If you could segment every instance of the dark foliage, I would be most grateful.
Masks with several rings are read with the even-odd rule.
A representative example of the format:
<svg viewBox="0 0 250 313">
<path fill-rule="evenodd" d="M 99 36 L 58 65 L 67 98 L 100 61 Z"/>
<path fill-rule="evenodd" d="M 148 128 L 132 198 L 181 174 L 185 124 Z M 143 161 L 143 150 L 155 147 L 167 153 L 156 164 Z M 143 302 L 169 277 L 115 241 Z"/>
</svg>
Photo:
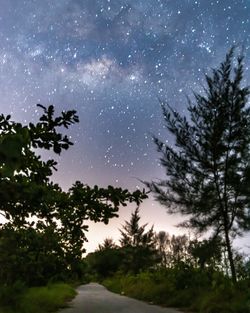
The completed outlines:
<svg viewBox="0 0 250 313">
<path fill-rule="evenodd" d="M 155 248 L 155 240 L 153 228 L 152 226 L 147 232 L 146 229 L 147 224 L 143 225 L 138 225 L 141 218 L 139 214 L 139 209 L 137 208 L 132 214 L 130 220 L 125 222 L 125 224 L 120 231 L 121 233 L 121 238 L 120 240 L 122 253 L 123 255 L 122 270 L 125 272 L 130 272 L 137 273 L 143 270 L 151 267 L 155 265 L 159 260 L 157 252 Z"/>
<path fill-rule="evenodd" d="M 20 280 L 29 285 L 39 285 L 44 284 L 51 280 L 60 280 L 70 278 L 78 279 L 82 277 L 84 269 L 82 258 L 88 227 L 86 221 L 102 222 L 107 224 L 110 218 L 118 216 L 119 207 L 134 202 L 138 205 L 147 197 L 145 193 L 139 191 L 131 192 L 110 186 L 106 188 L 90 187 L 78 181 L 70 188 L 68 192 L 64 192 L 59 186 L 51 181 L 51 176 L 56 167 L 56 162 L 52 159 L 45 161 L 36 153 L 37 149 L 49 150 L 56 154 L 68 149 L 72 143 L 66 135 L 62 135 L 60 130 L 78 122 L 78 117 L 74 110 L 63 112 L 59 116 L 55 116 L 54 106 L 45 107 L 38 105 L 43 111 L 38 123 L 25 125 L 12 121 L 10 116 L 0 115 L 0 214 L 5 218 L 6 223 L 0 226 L 0 284 L 11 284 Z"/>
<path fill-rule="evenodd" d="M 250 172 L 250 110 L 248 104 L 249 87 L 241 87 L 243 78 L 243 56 L 239 56 L 234 63 L 234 49 L 231 49 L 227 55 L 225 60 L 217 69 L 213 70 L 211 75 L 206 75 L 207 86 L 202 95 L 194 93 L 195 101 L 194 105 L 189 99 L 188 105 L 189 117 L 182 116 L 169 105 L 162 104 L 163 115 L 165 120 L 166 127 L 175 139 L 175 147 L 167 144 L 157 138 L 153 138 L 161 155 L 161 163 L 166 171 L 167 179 L 147 184 L 155 194 L 158 201 L 165 205 L 169 213 L 179 212 L 190 217 L 180 226 L 189 227 L 201 233 L 213 228 L 215 238 L 219 233 L 225 242 L 230 264 L 232 279 L 236 281 L 236 276 L 232 248 L 232 239 L 237 235 L 242 235 L 245 231 L 250 229 L 250 216 L 249 212 L 250 202 L 249 176 Z"/>
</svg>

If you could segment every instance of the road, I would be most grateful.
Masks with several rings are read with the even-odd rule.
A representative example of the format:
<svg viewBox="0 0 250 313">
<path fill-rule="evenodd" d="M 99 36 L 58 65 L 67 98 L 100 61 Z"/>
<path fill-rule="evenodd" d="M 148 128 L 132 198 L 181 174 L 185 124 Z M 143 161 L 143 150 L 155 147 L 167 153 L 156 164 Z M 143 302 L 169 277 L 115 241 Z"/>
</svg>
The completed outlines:
<svg viewBox="0 0 250 313">
<path fill-rule="evenodd" d="M 81 286 L 77 289 L 78 293 L 74 300 L 70 303 L 70 307 L 59 311 L 59 313 L 179 313 L 181 312 L 174 309 L 168 308 L 163 308 L 158 306 L 152 305 L 133 299 L 110 292 L 104 287 L 96 283 L 89 283 L 91 284 Z"/>
</svg>

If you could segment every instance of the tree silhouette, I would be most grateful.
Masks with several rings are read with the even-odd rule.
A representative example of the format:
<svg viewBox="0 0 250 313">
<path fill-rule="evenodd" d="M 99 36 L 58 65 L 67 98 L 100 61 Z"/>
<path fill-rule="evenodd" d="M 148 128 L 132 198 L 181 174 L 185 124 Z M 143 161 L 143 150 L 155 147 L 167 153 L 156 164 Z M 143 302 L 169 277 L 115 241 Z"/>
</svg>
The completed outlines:
<svg viewBox="0 0 250 313">
<path fill-rule="evenodd" d="M 110 249 L 115 249 L 119 247 L 115 244 L 115 243 L 113 239 L 114 238 L 105 238 L 103 242 L 103 243 L 98 245 L 98 250 L 96 251 L 102 251 Z"/>
<path fill-rule="evenodd" d="M 237 235 L 242 235 L 245 231 L 250 229 L 250 153 L 250 111 L 248 104 L 249 87 L 241 87 L 243 79 L 243 57 L 239 56 L 235 63 L 234 54 L 235 49 L 233 47 L 226 56 L 225 61 L 221 63 L 218 69 L 214 69 L 211 75 L 206 75 L 206 87 L 203 94 L 194 93 L 195 103 L 188 99 L 188 110 L 190 114 L 188 117 L 182 116 L 169 105 L 162 103 L 163 114 L 166 126 L 175 139 L 175 146 L 166 143 L 157 138 L 153 138 L 161 155 L 161 163 L 166 171 L 167 179 L 148 184 L 155 194 L 157 200 L 166 206 L 169 213 L 179 212 L 190 217 L 181 225 L 193 228 L 202 233 L 210 229 L 214 230 L 214 236 L 221 234 L 225 242 L 233 281 L 236 282 L 236 275 L 232 247 L 232 240 Z"/>
<path fill-rule="evenodd" d="M 163 231 L 159 231 L 161 232 L 155 234 L 155 241 L 156 247 L 158 251 L 159 255 L 161 259 L 161 265 L 162 267 L 166 267 L 170 261 L 168 257 L 169 252 L 170 240 L 170 236 L 167 232 Z"/>
<path fill-rule="evenodd" d="M 124 255 L 123 260 L 123 269 L 126 273 L 130 271 L 136 273 L 144 269 L 148 268 L 158 262 L 157 253 L 155 247 L 155 242 L 153 226 L 147 231 L 146 230 L 147 224 L 139 225 L 139 222 L 141 218 L 139 214 L 139 208 L 137 208 L 132 214 L 129 221 L 125 221 L 125 226 L 124 224 L 121 231 L 120 229 L 121 235 L 120 244 Z"/>
<path fill-rule="evenodd" d="M 143 191 L 130 192 L 126 189 L 116 188 L 110 186 L 106 188 L 92 187 L 77 181 L 66 193 L 50 179 L 56 167 L 56 162 L 52 159 L 44 161 L 37 152 L 46 149 L 58 154 L 69 148 L 72 143 L 67 136 L 62 134 L 60 130 L 78 122 L 78 117 L 74 110 L 64 111 L 59 115 L 55 117 L 55 111 L 53 106 L 46 107 L 39 105 L 43 112 L 36 124 L 31 123 L 24 125 L 11 120 L 11 116 L 0 115 L 0 213 L 7 220 L 5 225 L 0 225 L 0 264 L 6 271 L 0 271 L 0 282 L 5 283 L 11 283 L 15 280 L 21 279 L 28 284 L 32 282 L 36 284 L 46 283 L 50 279 L 56 275 L 58 270 L 63 274 L 72 275 L 76 278 L 80 278 L 82 270 L 82 253 L 85 252 L 84 245 L 86 238 L 85 234 L 88 229 L 87 220 L 98 222 L 108 223 L 111 218 L 118 216 L 119 207 L 134 202 L 138 205 L 147 197 Z M 10 242 L 14 242 L 12 249 L 6 250 L 5 248 Z M 12 258 L 14 261 L 7 266 L 6 262 Z"/>
<path fill-rule="evenodd" d="M 137 247 L 141 246 L 148 247 L 152 247 L 154 243 L 154 236 L 153 227 L 151 227 L 149 231 L 144 230 L 146 229 L 147 224 L 146 224 L 139 226 L 139 222 L 141 218 L 139 214 L 139 208 L 135 208 L 137 209 L 132 213 L 130 220 L 131 221 L 125 221 L 125 225 L 122 226 L 120 242 L 122 247 L 130 246 L 133 247 Z"/>
<path fill-rule="evenodd" d="M 221 264 L 222 258 L 222 246 L 221 239 L 218 235 L 217 237 L 208 239 L 204 239 L 203 241 L 194 240 L 190 242 L 189 251 L 192 256 L 201 269 L 204 269 L 206 265 L 214 269 Z"/>
<path fill-rule="evenodd" d="M 89 253 L 86 258 L 86 260 L 90 273 L 97 276 L 102 279 L 113 275 L 120 269 L 122 262 L 123 257 L 121 252 L 120 247 L 117 246 L 112 238 L 105 238 L 102 244 L 99 244 L 97 249 L 93 253 Z"/>
</svg>

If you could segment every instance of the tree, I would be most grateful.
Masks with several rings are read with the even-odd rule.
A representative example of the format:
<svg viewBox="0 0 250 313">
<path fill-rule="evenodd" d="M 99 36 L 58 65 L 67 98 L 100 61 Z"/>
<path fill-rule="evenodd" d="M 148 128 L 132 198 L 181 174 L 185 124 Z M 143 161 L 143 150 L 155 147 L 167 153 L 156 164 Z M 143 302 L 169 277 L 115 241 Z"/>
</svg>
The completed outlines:
<svg viewBox="0 0 250 313">
<path fill-rule="evenodd" d="M 161 203 L 166 206 L 169 213 L 179 212 L 190 217 L 181 226 L 190 227 L 201 233 L 213 228 L 214 236 L 221 235 L 224 239 L 231 271 L 232 280 L 236 283 L 236 277 L 232 246 L 232 241 L 235 236 L 241 235 L 250 228 L 250 156 L 249 152 L 250 144 L 250 110 L 248 105 L 249 87 L 241 87 L 243 78 L 243 57 L 239 56 L 234 63 L 235 48 L 232 48 L 218 68 L 213 70 L 211 75 L 205 75 L 207 86 L 202 94 L 194 93 L 194 104 L 188 98 L 188 110 L 190 115 L 188 117 L 182 116 L 167 104 L 162 103 L 163 116 L 169 133 L 175 138 L 175 147 L 165 143 L 155 136 L 154 140 L 161 155 L 161 163 L 166 171 L 167 179 L 147 184 Z"/>
<path fill-rule="evenodd" d="M 63 127 L 67 128 L 72 124 L 77 123 L 79 120 L 75 110 L 60 113 L 61 115 L 54 117 L 54 107 L 50 106 L 47 108 L 41 105 L 37 105 L 44 111 L 37 124 L 30 123 L 24 126 L 11 120 L 11 116 L 0 115 L 0 197 L 1 201 L 0 206 L 0 214 L 2 215 L 13 224 L 20 225 L 27 223 L 27 218 L 35 215 L 37 218 L 47 218 L 52 215 L 53 210 L 49 207 L 54 205 L 54 199 L 58 193 L 61 193 L 59 186 L 50 182 L 50 178 L 57 163 L 52 159 L 46 161 L 42 161 L 40 156 L 35 153 L 36 148 L 42 149 L 53 150 L 55 154 L 60 154 L 63 150 L 67 150 L 72 143 L 67 136 L 63 136 L 57 129 Z"/>
<path fill-rule="evenodd" d="M 120 269 L 123 259 L 122 251 L 121 251 L 120 247 L 117 246 L 112 238 L 105 238 L 103 244 L 99 244 L 97 249 L 93 253 L 89 253 L 86 257 L 86 261 L 88 265 L 90 273 L 96 275 L 102 279 L 111 276 Z"/>
<path fill-rule="evenodd" d="M 185 235 L 174 235 L 170 236 L 169 234 L 164 231 L 160 231 L 160 232 L 155 234 L 156 246 L 159 255 L 161 260 L 161 265 L 164 267 L 174 267 L 186 262 L 189 258 L 190 257 L 189 252 L 189 245 L 190 243 L 188 237 Z"/>
<path fill-rule="evenodd" d="M 55 227 L 51 226 L 47 227 L 41 226 L 36 228 L 29 227 L 21 227 L 17 228 L 9 223 L 7 223 L 1 227 L 0 234 L 0 283 L 9 285 L 13 285 L 18 280 L 30 286 L 45 285 L 51 278 L 59 279 L 63 279 L 66 277 L 67 269 L 67 264 L 64 257 L 63 247 L 61 243 L 61 239 Z"/>
<path fill-rule="evenodd" d="M 187 236 L 185 235 L 176 235 L 178 236 L 173 235 L 171 238 L 170 243 L 170 258 L 173 265 L 179 265 L 180 263 L 184 263 L 187 261 L 188 257 L 188 251 L 189 241 Z"/>
<path fill-rule="evenodd" d="M 139 222 L 141 218 L 139 214 L 139 208 L 137 208 L 132 214 L 129 221 L 125 221 L 125 226 L 124 224 L 121 231 L 121 237 L 120 242 L 122 250 L 124 254 L 123 263 L 123 269 L 125 272 L 131 271 L 135 273 L 139 272 L 141 270 L 148 268 L 158 262 L 157 253 L 155 249 L 155 240 L 154 236 L 153 225 L 147 232 L 145 228 L 146 228 L 147 224 L 140 226 Z"/>
<path fill-rule="evenodd" d="M 97 186 L 91 187 L 78 181 L 69 189 L 69 191 L 60 198 L 60 203 L 57 204 L 57 213 L 56 217 L 61 223 L 60 233 L 65 246 L 67 247 L 66 252 L 68 261 L 71 267 L 77 268 L 82 256 L 85 251 L 84 247 L 84 243 L 87 239 L 85 234 L 88 230 L 89 226 L 86 221 L 102 222 L 108 224 L 109 220 L 114 217 L 118 217 L 118 213 L 120 206 L 126 206 L 128 202 L 131 203 L 135 202 L 138 206 L 147 196 L 145 193 L 138 190 L 130 192 L 126 189 L 116 188 L 109 186 L 106 188 L 100 188 Z"/>
<path fill-rule="evenodd" d="M 103 242 L 103 244 L 99 244 L 98 246 L 98 250 L 96 251 L 102 251 L 111 249 L 115 249 L 119 247 L 115 244 L 115 243 L 113 239 L 114 238 L 105 238 Z"/>
<path fill-rule="evenodd" d="M 221 265 L 222 257 L 222 247 L 221 238 L 218 236 L 209 239 L 205 239 L 201 241 L 195 240 L 194 240 L 190 242 L 189 251 L 192 257 L 202 270 L 207 266 L 212 268 L 215 269 L 217 265 Z"/>
<path fill-rule="evenodd" d="M 155 238 L 156 248 L 158 251 L 161 261 L 161 265 L 162 267 L 166 267 L 167 266 L 169 262 L 168 253 L 170 242 L 170 235 L 164 231 L 160 231 L 160 232 L 155 234 Z"/>
<path fill-rule="evenodd" d="M 12 283 L 14 277 L 11 273 L 13 266 L 5 263 L 13 258 L 13 264 L 17 270 L 16 280 L 24 278 L 29 285 L 33 277 L 27 275 L 27 263 L 35 270 L 33 282 L 40 284 L 45 282 L 55 276 L 57 270 L 61 270 L 65 273 L 69 273 L 79 277 L 82 270 L 82 254 L 85 250 L 83 245 L 86 240 L 85 234 L 88 229 L 87 220 L 108 223 L 111 218 L 116 217 L 120 206 L 126 206 L 128 202 L 134 202 L 138 205 L 147 197 L 145 193 L 138 190 L 130 193 L 127 189 L 115 188 L 109 185 L 107 188 L 91 187 L 78 181 L 66 192 L 50 179 L 56 167 L 56 162 L 52 159 L 44 162 L 37 153 L 37 149 L 53 150 L 54 154 L 60 154 L 63 150 L 67 150 L 72 143 L 67 136 L 60 132 L 60 128 L 66 128 L 79 121 L 75 111 L 63 111 L 59 116 L 55 116 L 55 111 L 53 106 L 46 107 L 38 105 L 43 111 L 38 123 L 25 125 L 11 121 L 11 116 L 0 115 L 0 213 L 8 222 L 4 225 L 0 225 L 0 247 L 1 253 L 0 260 L 1 266 L 7 270 L 0 273 L 1 283 Z M 16 242 L 8 252 L 5 248 L 9 242 Z"/>
<path fill-rule="evenodd" d="M 121 234 L 121 237 L 120 242 L 122 247 L 127 246 L 137 247 L 141 246 L 145 246 L 152 247 L 154 243 L 153 231 L 153 227 L 151 227 L 149 231 L 145 231 L 147 224 L 141 225 L 140 227 L 139 222 L 141 218 L 139 214 L 139 209 L 138 206 L 134 212 L 133 212 L 131 216 L 130 221 L 125 221 L 125 225 L 122 226 L 122 230 L 120 230 Z"/>
<path fill-rule="evenodd" d="M 76 111 L 64 111 L 59 116 L 55 116 L 55 111 L 53 106 L 46 107 L 38 105 L 44 111 L 36 125 L 32 123 L 24 125 L 11 120 L 11 116 L 0 115 L 0 214 L 8 221 L 0 227 L 0 239 L 1 251 L 0 264 L 5 269 L 0 278 L 3 284 L 12 284 L 14 280 L 22 280 L 30 285 L 45 283 L 61 271 L 65 272 L 67 265 L 65 261 L 64 247 L 55 221 L 58 209 L 58 204 L 64 194 L 59 186 L 49 180 L 56 167 L 56 162 L 52 159 L 44 162 L 36 152 L 36 148 L 50 150 L 59 155 L 63 150 L 67 150 L 72 143 L 67 136 L 60 133 L 60 128 L 66 128 L 79 121 Z M 11 249 L 4 249 L 8 244 Z"/>
</svg>

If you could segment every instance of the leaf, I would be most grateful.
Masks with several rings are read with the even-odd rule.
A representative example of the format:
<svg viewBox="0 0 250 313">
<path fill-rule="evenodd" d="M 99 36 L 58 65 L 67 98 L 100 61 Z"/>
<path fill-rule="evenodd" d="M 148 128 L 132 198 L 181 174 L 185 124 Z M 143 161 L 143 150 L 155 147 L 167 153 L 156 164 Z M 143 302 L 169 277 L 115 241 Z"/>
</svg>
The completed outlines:
<svg viewBox="0 0 250 313">
<path fill-rule="evenodd" d="M 55 144 L 53 148 L 53 149 L 56 154 L 60 154 L 61 153 L 61 149 L 60 145 L 56 144 Z"/>
<path fill-rule="evenodd" d="M 37 107 L 39 107 L 43 109 L 45 111 L 46 111 L 46 107 L 40 104 L 37 104 Z"/>
</svg>

